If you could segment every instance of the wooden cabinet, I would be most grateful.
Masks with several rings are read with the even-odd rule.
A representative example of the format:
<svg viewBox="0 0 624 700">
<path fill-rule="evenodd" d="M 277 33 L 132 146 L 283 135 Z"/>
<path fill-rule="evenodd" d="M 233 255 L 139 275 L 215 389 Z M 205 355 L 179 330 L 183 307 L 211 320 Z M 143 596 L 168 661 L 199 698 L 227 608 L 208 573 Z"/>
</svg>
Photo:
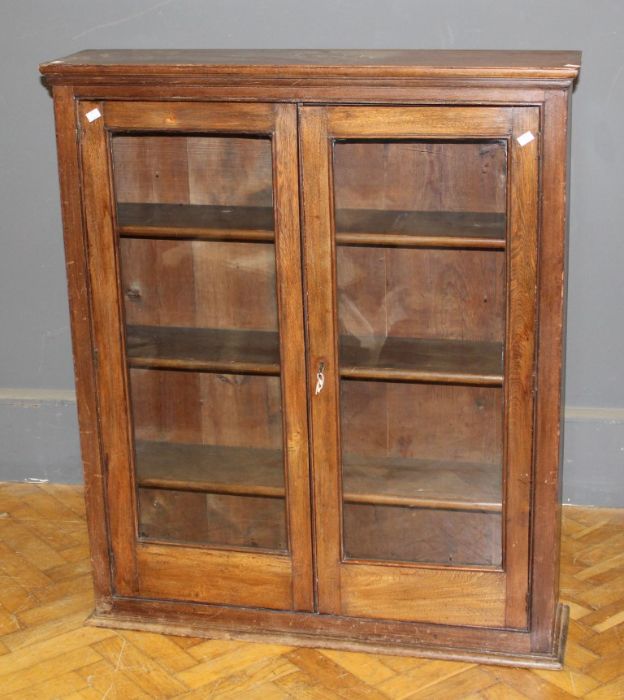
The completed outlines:
<svg viewBox="0 0 624 700">
<path fill-rule="evenodd" d="M 41 67 L 55 101 L 79 413 L 96 596 L 95 624 L 211 636 L 278 639 L 290 643 L 555 667 L 561 663 L 567 617 L 558 602 L 559 484 L 568 97 L 579 66 L 579 54 L 559 52 L 82 51 Z"/>
</svg>

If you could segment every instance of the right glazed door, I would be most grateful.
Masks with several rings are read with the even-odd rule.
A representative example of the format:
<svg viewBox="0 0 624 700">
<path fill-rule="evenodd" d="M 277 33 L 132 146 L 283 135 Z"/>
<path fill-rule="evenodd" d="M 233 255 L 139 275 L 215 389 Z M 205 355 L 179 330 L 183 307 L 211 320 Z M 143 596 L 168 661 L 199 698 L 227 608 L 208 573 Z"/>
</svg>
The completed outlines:
<svg viewBox="0 0 624 700">
<path fill-rule="evenodd" d="M 302 107 L 301 123 L 312 446 L 316 523 L 317 599 L 320 612 L 362 617 L 523 629 L 527 625 L 530 507 L 532 459 L 539 111 L 531 107 L 431 107 Z"/>
</svg>

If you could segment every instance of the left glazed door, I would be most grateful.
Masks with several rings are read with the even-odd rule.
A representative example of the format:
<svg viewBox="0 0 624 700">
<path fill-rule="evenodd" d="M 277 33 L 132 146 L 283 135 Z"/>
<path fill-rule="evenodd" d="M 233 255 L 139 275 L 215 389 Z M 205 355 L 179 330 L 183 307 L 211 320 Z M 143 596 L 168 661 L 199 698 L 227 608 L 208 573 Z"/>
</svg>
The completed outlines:
<svg viewBox="0 0 624 700">
<path fill-rule="evenodd" d="M 303 324 L 299 239 L 296 109 L 293 105 L 112 101 L 77 103 L 99 403 L 99 416 L 109 508 L 109 528 L 113 561 L 112 579 L 116 594 L 286 610 L 312 610 L 313 603 Z"/>
</svg>

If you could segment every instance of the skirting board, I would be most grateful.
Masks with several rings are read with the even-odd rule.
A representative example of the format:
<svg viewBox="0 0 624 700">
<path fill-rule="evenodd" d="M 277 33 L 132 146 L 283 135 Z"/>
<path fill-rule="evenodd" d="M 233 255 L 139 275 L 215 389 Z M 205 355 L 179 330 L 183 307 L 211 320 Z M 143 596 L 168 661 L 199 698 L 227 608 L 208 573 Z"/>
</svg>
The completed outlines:
<svg viewBox="0 0 624 700">
<path fill-rule="evenodd" d="M 580 407 L 567 407 L 565 414 L 563 472 L 563 504 L 587 505 L 601 507 L 624 507 L 624 480 L 622 469 L 624 462 L 624 408 Z"/>
<path fill-rule="evenodd" d="M 83 475 L 79 444 L 79 436 L 74 392 L 69 390 L 45 390 L 0 388 L 0 442 L 2 449 L 0 456 L 0 481 L 24 481 L 66 483 L 82 483 Z"/>
</svg>

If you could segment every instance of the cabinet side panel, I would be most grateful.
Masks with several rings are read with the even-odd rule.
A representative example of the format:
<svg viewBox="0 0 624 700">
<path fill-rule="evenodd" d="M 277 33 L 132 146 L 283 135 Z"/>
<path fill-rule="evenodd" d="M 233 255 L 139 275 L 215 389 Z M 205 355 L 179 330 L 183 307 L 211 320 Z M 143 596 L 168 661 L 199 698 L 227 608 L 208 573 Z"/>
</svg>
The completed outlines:
<svg viewBox="0 0 624 700">
<path fill-rule="evenodd" d="M 86 508 L 97 609 L 105 608 L 111 596 L 109 545 L 107 529 L 106 498 L 100 447 L 95 382 L 89 287 L 86 263 L 86 250 L 81 207 L 79 159 L 76 131 L 74 94 L 71 87 L 54 87 L 54 103 L 66 264 L 77 402 L 82 459 L 84 471 Z"/>
<path fill-rule="evenodd" d="M 553 632 L 559 592 L 559 558 L 561 513 L 560 490 L 560 474 L 562 438 L 562 402 L 564 315 L 565 288 L 564 284 L 566 219 L 566 194 L 568 135 L 567 122 L 569 92 L 557 91 L 548 95 L 545 104 L 543 122 L 543 144 L 542 181 L 543 195 L 541 215 L 542 227 L 539 248 L 539 304 L 538 311 L 539 323 L 537 387 L 535 487 L 534 495 L 531 622 L 533 651 L 549 651 L 553 642 Z"/>
</svg>

